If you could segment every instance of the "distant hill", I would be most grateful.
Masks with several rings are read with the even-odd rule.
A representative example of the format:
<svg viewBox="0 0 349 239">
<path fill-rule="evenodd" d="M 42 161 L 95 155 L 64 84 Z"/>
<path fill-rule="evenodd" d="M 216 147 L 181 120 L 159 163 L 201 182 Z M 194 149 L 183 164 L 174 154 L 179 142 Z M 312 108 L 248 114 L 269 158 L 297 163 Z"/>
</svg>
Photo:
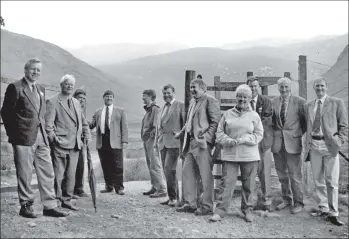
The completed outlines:
<svg viewBox="0 0 349 239">
<path fill-rule="evenodd" d="M 163 43 L 153 44 L 147 44 L 118 43 L 114 44 L 104 44 L 84 46 L 79 48 L 66 49 L 70 52 L 75 56 L 80 59 L 87 62 L 92 65 L 100 65 L 114 63 L 118 63 L 134 59 L 141 57 L 166 53 L 189 48 L 188 46 L 180 44 Z"/>
<path fill-rule="evenodd" d="M 76 77 L 76 88 L 84 86 L 88 94 L 88 104 L 87 114 L 90 119 L 95 110 L 103 104 L 102 95 L 105 90 L 110 89 L 114 91 L 115 95 L 115 104 L 125 108 L 130 122 L 140 122 L 143 111 L 140 96 L 141 92 L 115 77 L 107 74 L 78 59 L 68 52 L 53 44 L 27 36 L 10 32 L 6 30 L 1 29 L 1 76 L 16 79 L 20 79 L 23 75 L 23 68 L 25 63 L 29 58 L 38 57 L 43 63 L 43 70 L 40 83 L 59 86 L 59 82 L 62 76 L 67 73 L 72 74 Z"/>
</svg>

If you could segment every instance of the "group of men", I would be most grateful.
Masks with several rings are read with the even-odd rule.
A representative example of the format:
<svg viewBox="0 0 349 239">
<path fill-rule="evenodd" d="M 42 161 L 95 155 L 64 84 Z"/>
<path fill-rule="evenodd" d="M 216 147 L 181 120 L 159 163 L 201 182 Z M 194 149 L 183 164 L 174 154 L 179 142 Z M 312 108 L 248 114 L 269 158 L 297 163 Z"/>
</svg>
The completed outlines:
<svg viewBox="0 0 349 239">
<path fill-rule="evenodd" d="M 44 215 L 57 217 L 68 216 L 60 207 L 72 210 L 79 210 L 70 202 L 74 195 L 86 196 L 83 190 L 83 168 L 82 149 L 85 144 L 88 148 L 91 138 L 90 129 L 96 128 L 96 144 L 102 167 L 106 187 L 101 193 L 115 192 L 120 195 L 124 195 L 123 176 L 123 149 L 127 148 L 128 140 L 127 118 L 124 109 L 113 105 L 114 93 L 108 90 L 103 93 L 104 105 L 94 113 L 91 121 L 87 121 L 83 109 L 86 105 L 86 93 L 80 89 L 74 92 L 75 78 L 71 75 L 63 76 L 60 83 L 61 93 L 45 101 L 45 88 L 36 83 L 40 76 L 42 65 L 39 59 L 30 59 L 24 66 L 25 77 L 7 86 L 1 114 L 9 140 L 13 146 L 18 185 L 19 200 L 21 205 L 20 215 L 33 218 L 38 216 L 32 209 L 33 200 L 33 191 L 31 187 L 32 164 L 36 170 Z M 308 102 L 304 99 L 291 93 L 291 80 L 283 77 L 277 82 L 280 96 L 270 99 L 258 93 L 259 85 L 259 78 L 255 76 L 247 79 L 247 84 L 252 90 L 251 109 L 257 112 L 262 121 L 264 132 L 263 140 L 259 144 L 260 160 L 257 173 L 261 183 L 263 209 L 271 212 L 271 179 L 272 153 L 274 158 L 276 170 L 281 184 L 283 202 L 277 206 L 276 211 L 291 207 L 291 213 L 300 213 L 304 207 L 302 187 L 302 153 L 310 159 L 319 203 L 318 211 L 314 212 L 312 216 L 321 216 L 328 215 L 328 220 L 336 225 L 343 225 L 338 216 L 339 149 L 341 145 L 347 141 L 348 131 L 347 113 L 343 101 L 327 95 L 327 81 L 324 77 L 316 79 L 313 85 L 317 98 Z M 163 108 L 156 104 L 156 93 L 153 89 L 143 90 L 143 100 L 145 113 L 142 123 L 141 134 L 151 181 L 151 189 L 143 194 L 152 198 L 169 197 L 162 205 L 177 206 L 177 212 L 190 212 L 196 215 L 211 215 L 213 211 L 214 191 L 212 170 L 213 166 L 212 154 L 214 150 L 217 127 L 221 117 L 221 113 L 218 100 L 206 93 L 206 84 L 201 76 L 190 82 L 190 90 L 192 97 L 186 117 L 184 102 L 175 99 L 175 89 L 170 83 L 161 88 L 165 103 Z M 178 180 L 176 176 L 177 161 L 183 157 L 182 184 L 182 192 L 178 192 Z M 302 137 L 305 133 L 305 139 L 302 144 Z M 200 195 L 196 194 L 200 187 Z"/>
</svg>

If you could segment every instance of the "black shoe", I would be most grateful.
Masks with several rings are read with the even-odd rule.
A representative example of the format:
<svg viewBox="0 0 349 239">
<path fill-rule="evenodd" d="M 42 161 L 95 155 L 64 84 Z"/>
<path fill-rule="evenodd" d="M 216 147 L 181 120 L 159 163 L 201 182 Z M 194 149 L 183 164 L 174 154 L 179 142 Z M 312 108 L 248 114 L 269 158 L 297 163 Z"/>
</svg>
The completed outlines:
<svg viewBox="0 0 349 239">
<path fill-rule="evenodd" d="M 79 193 L 75 193 L 73 194 L 79 197 L 88 197 L 88 196 L 85 192 L 81 192 Z"/>
<path fill-rule="evenodd" d="M 344 225 L 344 222 L 340 221 L 338 216 L 328 216 L 327 218 L 327 222 L 328 221 L 337 226 L 341 226 Z"/>
<path fill-rule="evenodd" d="M 70 204 L 68 204 L 62 203 L 61 207 L 64 208 L 69 209 L 75 211 L 77 211 L 80 210 L 76 207 Z"/>
<path fill-rule="evenodd" d="M 45 209 L 43 210 L 43 214 L 44 216 L 57 217 L 65 217 L 69 215 L 70 214 L 59 210 L 58 206 L 57 208 L 49 209 Z"/>
<path fill-rule="evenodd" d="M 176 209 L 177 212 L 183 212 L 194 213 L 197 209 L 198 208 L 193 208 L 188 205 L 185 205 L 181 207 Z"/>
<path fill-rule="evenodd" d="M 122 189 L 118 189 L 120 190 L 116 190 L 116 193 L 119 195 L 125 195 L 124 190 Z"/>
<path fill-rule="evenodd" d="M 155 188 L 151 188 L 149 191 L 145 192 L 143 192 L 143 196 L 144 195 L 148 196 L 155 193 L 156 191 L 156 189 Z"/>
<path fill-rule="evenodd" d="M 27 203 L 23 205 L 22 204 L 19 214 L 20 215 L 27 218 L 36 218 L 39 216 L 33 211 L 32 204 L 28 203 Z"/>
<path fill-rule="evenodd" d="M 108 193 L 113 192 L 113 189 L 104 189 L 99 192 L 103 193 Z"/>
<path fill-rule="evenodd" d="M 160 202 L 161 205 L 168 205 L 169 201 L 170 200 L 167 200 L 163 202 Z"/>
<path fill-rule="evenodd" d="M 213 215 L 213 212 L 210 210 L 205 209 L 201 208 L 199 208 L 193 213 L 197 216 L 212 215 Z"/>
</svg>

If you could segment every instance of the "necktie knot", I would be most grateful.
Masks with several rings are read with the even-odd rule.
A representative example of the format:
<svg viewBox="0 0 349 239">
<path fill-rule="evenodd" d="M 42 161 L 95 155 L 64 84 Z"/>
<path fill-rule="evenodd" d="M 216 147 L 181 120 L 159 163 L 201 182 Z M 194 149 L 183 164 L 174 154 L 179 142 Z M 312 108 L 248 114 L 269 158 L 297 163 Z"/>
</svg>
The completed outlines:
<svg viewBox="0 0 349 239">
<path fill-rule="evenodd" d="M 319 107 L 322 103 L 321 100 L 318 100 L 318 105 Z"/>
<path fill-rule="evenodd" d="M 168 102 L 164 105 L 168 106 L 172 105 Z"/>
</svg>

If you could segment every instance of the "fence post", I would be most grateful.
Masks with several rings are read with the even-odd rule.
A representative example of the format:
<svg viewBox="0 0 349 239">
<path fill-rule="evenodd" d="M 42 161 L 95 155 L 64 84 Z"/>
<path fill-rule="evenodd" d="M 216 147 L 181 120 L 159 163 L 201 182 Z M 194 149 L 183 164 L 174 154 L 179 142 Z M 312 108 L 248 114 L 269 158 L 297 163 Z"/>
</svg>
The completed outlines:
<svg viewBox="0 0 349 239">
<path fill-rule="evenodd" d="M 291 73 L 289 72 L 284 72 L 284 77 L 286 77 L 290 79 L 291 79 Z"/>
<path fill-rule="evenodd" d="M 307 99 L 307 71 L 306 56 L 302 55 L 299 56 L 298 67 L 298 74 L 299 92 L 299 96 L 305 98 L 303 99 Z M 308 195 L 310 195 L 314 188 L 312 181 L 312 177 L 311 166 L 309 161 L 307 162 L 303 161 L 303 182 L 304 192 Z M 303 147 L 304 145 L 304 136 L 302 141 Z M 304 157 L 303 154 L 302 157 Z"/>
<path fill-rule="evenodd" d="M 218 145 L 216 145 L 215 151 L 213 156 L 214 164 L 213 168 L 214 186 L 214 197 L 216 201 L 217 197 L 220 185 L 222 178 L 222 170 L 221 151 L 221 147 Z M 215 92 L 214 90 L 215 98 L 218 100 L 219 104 L 219 109 L 221 105 L 221 100 L 220 81 L 220 76 L 215 76 L 214 78 L 214 82 Z"/>
</svg>

